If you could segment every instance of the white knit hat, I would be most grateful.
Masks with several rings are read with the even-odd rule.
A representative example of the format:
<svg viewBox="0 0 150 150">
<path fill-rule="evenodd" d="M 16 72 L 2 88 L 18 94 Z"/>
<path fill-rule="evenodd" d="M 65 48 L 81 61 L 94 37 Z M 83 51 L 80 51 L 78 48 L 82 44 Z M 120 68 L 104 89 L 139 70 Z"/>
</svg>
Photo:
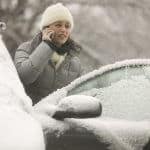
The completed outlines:
<svg viewBox="0 0 150 150">
<path fill-rule="evenodd" d="M 72 30 L 74 25 L 73 20 L 73 18 L 68 8 L 64 6 L 63 5 L 62 3 L 58 3 L 54 5 L 52 5 L 47 8 L 46 9 L 43 14 L 42 17 L 40 28 L 42 31 L 43 27 L 44 27 L 49 25 L 57 21 L 65 20 L 69 22 L 71 26 L 71 30 Z"/>
</svg>

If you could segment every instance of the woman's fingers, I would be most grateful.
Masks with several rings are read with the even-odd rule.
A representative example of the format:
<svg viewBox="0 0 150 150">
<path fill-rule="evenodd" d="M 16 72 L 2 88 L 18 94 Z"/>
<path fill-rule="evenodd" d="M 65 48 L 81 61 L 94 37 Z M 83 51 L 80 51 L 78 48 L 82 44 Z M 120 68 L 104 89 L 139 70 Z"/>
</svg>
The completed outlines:
<svg viewBox="0 0 150 150">
<path fill-rule="evenodd" d="M 54 31 L 48 28 L 45 28 L 42 32 L 42 40 L 47 40 L 51 41 L 52 40 L 54 35 Z"/>
</svg>

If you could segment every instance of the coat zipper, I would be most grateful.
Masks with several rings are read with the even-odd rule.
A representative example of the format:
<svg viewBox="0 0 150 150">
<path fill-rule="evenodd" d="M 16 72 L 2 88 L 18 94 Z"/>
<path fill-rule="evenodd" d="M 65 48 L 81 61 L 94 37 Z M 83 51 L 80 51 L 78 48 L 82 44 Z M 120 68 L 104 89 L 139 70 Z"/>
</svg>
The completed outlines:
<svg viewBox="0 0 150 150">
<path fill-rule="evenodd" d="M 49 62 L 50 66 L 51 65 L 54 70 L 54 79 L 52 83 L 52 87 L 54 91 L 55 89 L 55 85 L 56 77 L 56 73 L 55 64 L 52 63 L 50 59 Z"/>
</svg>

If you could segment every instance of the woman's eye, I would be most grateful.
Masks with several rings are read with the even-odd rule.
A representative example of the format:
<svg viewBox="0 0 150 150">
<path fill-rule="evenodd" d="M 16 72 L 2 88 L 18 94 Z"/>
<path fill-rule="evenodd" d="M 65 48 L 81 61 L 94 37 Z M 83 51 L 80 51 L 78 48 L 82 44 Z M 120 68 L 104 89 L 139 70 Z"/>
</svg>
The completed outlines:
<svg viewBox="0 0 150 150">
<path fill-rule="evenodd" d="M 54 26 L 58 27 L 61 27 L 61 24 L 57 24 Z"/>
</svg>

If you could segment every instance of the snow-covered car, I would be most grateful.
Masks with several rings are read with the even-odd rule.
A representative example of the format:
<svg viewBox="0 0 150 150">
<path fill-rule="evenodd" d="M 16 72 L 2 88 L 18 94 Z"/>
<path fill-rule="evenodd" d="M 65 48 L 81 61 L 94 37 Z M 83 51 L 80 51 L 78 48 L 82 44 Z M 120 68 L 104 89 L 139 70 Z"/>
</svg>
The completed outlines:
<svg viewBox="0 0 150 150">
<path fill-rule="evenodd" d="M 43 150 L 45 149 L 45 145 L 43 132 L 41 124 L 35 119 L 34 114 L 34 110 L 32 106 L 32 102 L 31 100 L 26 94 L 24 90 L 23 86 L 20 81 L 16 70 L 12 60 L 3 41 L 2 40 L 2 36 L 1 34 L 6 27 L 5 23 L 1 22 L 0 23 L 0 149 L 3 150 Z"/>
<path fill-rule="evenodd" d="M 150 150 L 150 59 L 133 59 L 119 62 L 102 67 L 87 74 L 77 79 L 67 86 L 54 92 L 36 105 L 35 106 L 35 110 L 37 110 L 41 116 L 41 122 L 43 125 L 48 136 L 48 146 L 53 149 L 80 150 L 128 150 Z M 93 113 L 94 109 L 100 116 L 92 118 L 80 118 L 84 112 Z M 55 119 L 56 112 L 62 112 L 61 119 Z M 100 103 L 101 103 L 102 107 L 102 114 L 98 111 L 101 107 L 96 107 Z M 68 114 L 68 117 L 65 112 L 75 114 L 72 118 Z M 79 112 L 79 116 L 74 116 Z M 90 103 L 93 99 L 94 103 Z"/>
</svg>

